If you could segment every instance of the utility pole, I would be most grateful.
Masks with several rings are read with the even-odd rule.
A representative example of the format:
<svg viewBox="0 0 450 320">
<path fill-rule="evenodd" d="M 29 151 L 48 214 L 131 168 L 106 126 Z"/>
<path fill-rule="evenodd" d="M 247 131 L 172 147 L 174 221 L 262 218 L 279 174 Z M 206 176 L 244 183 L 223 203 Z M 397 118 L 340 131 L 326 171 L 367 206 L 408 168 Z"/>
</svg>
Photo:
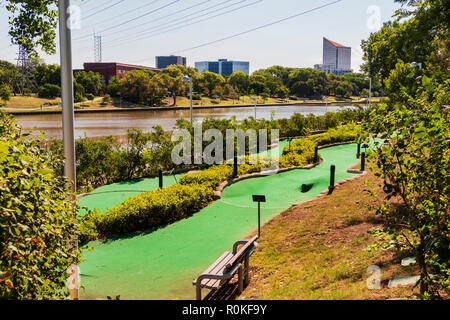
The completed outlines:
<svg viewBox="0 0 450 320">
<path fill-rule="evenodd" d="M 73 81 L 72 59 L 71 32 L 70 0 L 59 0 L 59 22 L 61 78 L 61 96 L 63 115 L 63 136 L 65 167 L 64 172 L 68 181 L 67 190 L 69 193 L 69 200 L 75 204 L 76 181 L 75 160 L 74 125 L 74 104 Z M 70 298 L 76 301 L 79 297 L 79 285 L 78 280 L 79 274 L 77 264 L 69 267 L 68 288 L 70 292 Z M 77 251 L 77 239 L 71 238 L 70 240 L 70 246 L 74 246 Z"/>
</svg>

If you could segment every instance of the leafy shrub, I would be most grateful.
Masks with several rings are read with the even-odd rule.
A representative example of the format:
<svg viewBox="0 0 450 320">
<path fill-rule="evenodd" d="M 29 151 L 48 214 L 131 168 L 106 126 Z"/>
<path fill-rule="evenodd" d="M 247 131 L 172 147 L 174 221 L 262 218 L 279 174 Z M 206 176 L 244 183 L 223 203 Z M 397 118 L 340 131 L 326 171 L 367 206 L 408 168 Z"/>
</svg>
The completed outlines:
<svg viewBox="0 0 450 320">
<path fill-rule="evenodd" d="M 109 94 L 105 94 L 105 95 L 102 100 L 102 105 L 109 105 L 107 104 L 111 103 L 112 99 L 111 101 L 111 96 Z"/>
<path fill-rule="evenodd" d="M 183 185 L 176 185 L 142 194 L 136 197 L 130 198 L 120 205 L 108 210 L 104 215 L 89 213 L 84 219 L 90 221 L 91 227 L 85 228 L 91 233 L 93 233 L 92 223 L 95 224 L 96 232 L 104 236 L 108 236 L 128 233 L 138 231 L 142 231 L 151 228 L 158 227 L 165 224 L 169 224 L 189 216 L 199 211 L 208 205 L 213 199 L 213 190 L 206 186 L 194 184 L 189 186 Z"/>
<path fill-rule="evenodd" d="M 320 146 L 335 143 L 343 142 L 356 141 L 360 133 L 360 127 L 356 125 L 348 125 L 344 126 L 334 129 L 329 129 L 328 132 L 310 137 L 311 140 L 316 143 L 316 145 Z"/>
<path fill-rule="evenodd" d="M 214 189 L 222 183 L 222 182 L 231 178 L 233 174 L 233 168 L 228 165 L 218 165 L 202 171 L 190 173 L 185 174 L 180 177 L 179 182 L 182 185 L 193 185 L 195 184 L 200 185 L 204 185 L 210 188 Z"/>
<path fill-rule="evenodd" d="M 41 98 L 53 98 L 60 97 L 61 95 L 61 90 L 60 86 L 52 84 L 46 84 L 44 85 L 39 87 L 38 90 L 38 96 Z"/>
<path fill-rule="evenodd" d="M 95 99 L 95 96 L 93 94 L 89 93 L 87 93 L 86 96 L 87 99 L 91 101 Z"/>
<path fill-rule="evenodd" d="M 68 248 L 67 241 L 79 233 L 79 225 L 75 217 L 75 211 L 72 203 L 66 200 L 65 180 L 51 169 L 54 163 L 62 163 L 61 159 L 50 154 L 40 147 L 40 141 L 36 139 L 30 139 L 28 135 L 21 132 L 11 117 L 0 111 L 0 205 L 1 209 L 0 220 L 0 299 L 57 299 L 67 297 L 66 282 L 68 276 L 67 269 L 70 265 L 79 261 L 80 255 L 79 251 Z"/>
</svg>

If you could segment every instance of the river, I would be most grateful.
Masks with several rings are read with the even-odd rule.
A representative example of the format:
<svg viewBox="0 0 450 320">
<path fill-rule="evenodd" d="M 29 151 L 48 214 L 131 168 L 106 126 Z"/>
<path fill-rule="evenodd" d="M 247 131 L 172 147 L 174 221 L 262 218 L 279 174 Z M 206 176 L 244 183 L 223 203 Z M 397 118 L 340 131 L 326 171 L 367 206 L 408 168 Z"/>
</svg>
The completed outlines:
<svg viewBox="0 0 450 320">
<path fill-rule="evenodd" d="M 77 113 L 75 116 L 75 137 L 80 138 L 85 136 L 90 137 L 103 137 L 111 135 L 118 136 L 125 135 L 128 128 L 136 128 L 147 132 L 151 131 L 153 126 L 160 125 L 167 131 L 172 130 L 176 124 L 176 120 L 181 118 L 190 119 L 190 114 L 189 110 L 175 110 L 173 111 L 141 111 L 93 113 Z M 62 118 L 61 114 L 46 114 L 44 115 L 20 115 L 16 116 L 18 123 L 22 128 L 34 131 L 42 131 L 47 138 L 62 138 Z M 289 118 L 295 113 L 299 113 L 305 115 L 311 114 L 318 115 L 322 115 L 330 111 L 337 111 L 344 108 L 350 108 L 352 107 L 320 106 L 266 106 L 268 107 L 257 107 L 257 118 L 263 118 L 270 119 L 272 111 L 275 111 L 274 119 Z M 254 108 L 225 108 L 194 110 L 193 116 L 195 120 L 202 120 L 209 117 L 224 119 L 236 116 L 237 120 L 242 120 L 255 114 Z"/>
</svg>

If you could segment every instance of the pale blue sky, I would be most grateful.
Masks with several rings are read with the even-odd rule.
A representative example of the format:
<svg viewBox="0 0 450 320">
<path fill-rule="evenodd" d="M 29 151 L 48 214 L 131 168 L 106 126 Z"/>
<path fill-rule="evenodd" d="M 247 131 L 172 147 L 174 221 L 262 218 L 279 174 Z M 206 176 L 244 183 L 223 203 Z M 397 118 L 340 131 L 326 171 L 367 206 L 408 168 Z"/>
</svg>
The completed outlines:
<svg viewBox="0 0 450 320">
<path fill-rule="evenodd" d="M 103 36 L 103 61 L 131 63 L 151 66 L 155 65 L 154 56 L 176 53 L 180 51 L 229 36 L 333 2 L 334 0 L 158 0 L 88 0 L 80 6 L 82 19 L 81 30 L 73 30 L 73 60 L 74 68 L 81 68 L 83 63 L 93 61 L 94 57 L 93 40 L 94 30 Z M 188 65 L 194 66 L 195 61 L 214 60 L 221 58 L 249 61 L 251 71 L 275 65 L 294 67 L 309 67 L 322 62 L 322 37 L 326 37 L 341 44 L 352 47 L 352 66 L 357 72 L 362 61 L 360 45 L 362 39 L 366 39 L 376 28 L 376 11 L 378 7 L 382 23 L 389 20 L 398 6 L 393 0 L 343 0 L 337 3 L 281 23 L 230 39 L 197 49 L 179 53 L 187 57 Z M 9 46 L 8 32 L 8 13 L 5 8 L 0 8 L 0 58 L 13 62 L 17 55 L 17 46 Z M 59 63 L 59 54 L 53 56 L 41 55 L 47 63 Z M 187 26 L 187 24 L 209 18 L 234 9 L 238 10 L 202 22 Z M 84 2 L 80 0 L 72 0 L 73 6 Z M 126 22 L 141 15 L 146 15 L 131 22 Z"/>
</svg>

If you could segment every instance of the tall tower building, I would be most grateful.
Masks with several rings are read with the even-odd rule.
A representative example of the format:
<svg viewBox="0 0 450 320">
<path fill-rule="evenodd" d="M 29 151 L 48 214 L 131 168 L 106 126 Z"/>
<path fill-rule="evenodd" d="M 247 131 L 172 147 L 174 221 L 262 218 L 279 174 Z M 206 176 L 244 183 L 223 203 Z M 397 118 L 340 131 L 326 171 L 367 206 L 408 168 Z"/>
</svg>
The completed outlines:
<svg viewBox="0 0 450 320">
<path fill-rule="evenodd" d="M 338 75 L 342 75 L 346 73 L 352 72 L 351 67 L 351 47 L 347 47 L 343 45 L 325 38 L 323 38 L 323 64 L 319 65 L 315 65 L 315 69 Z"/>
</svg>

